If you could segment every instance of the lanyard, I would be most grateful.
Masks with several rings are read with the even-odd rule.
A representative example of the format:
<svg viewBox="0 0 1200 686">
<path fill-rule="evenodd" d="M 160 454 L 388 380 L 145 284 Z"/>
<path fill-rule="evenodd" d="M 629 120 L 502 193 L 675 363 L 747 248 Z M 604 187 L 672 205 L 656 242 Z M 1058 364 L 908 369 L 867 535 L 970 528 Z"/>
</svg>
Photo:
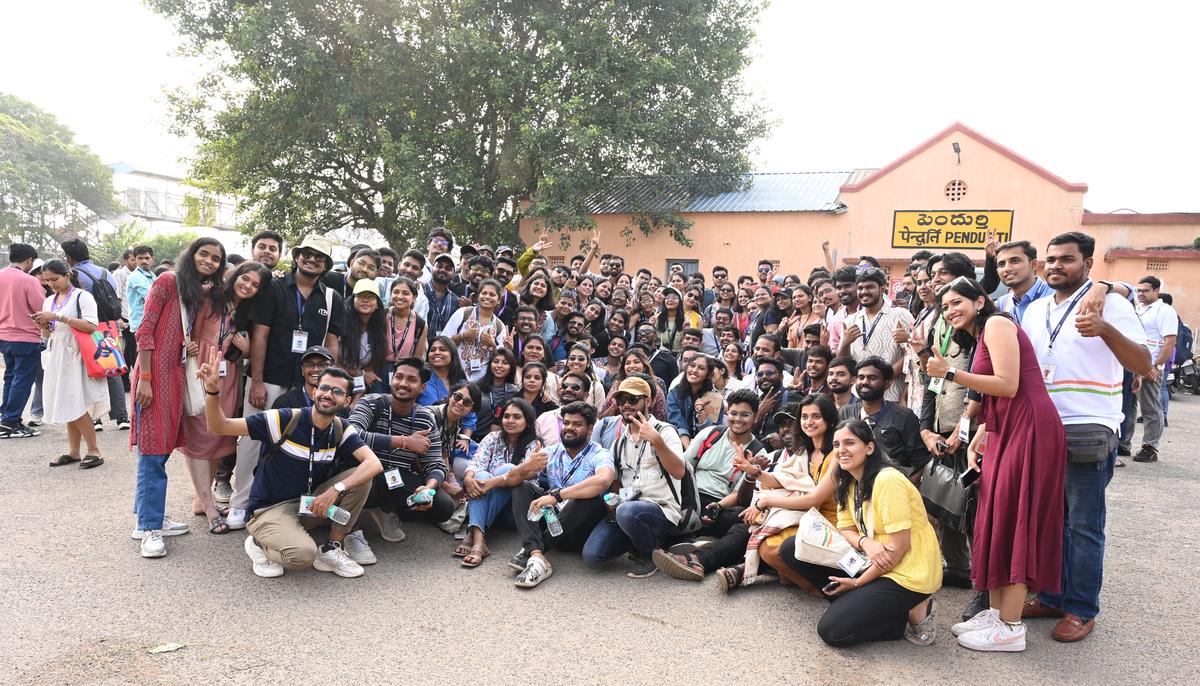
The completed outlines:
<svg viewBox="0 0 1200 686">
<path fill-rule="evenodd" d="M 52 300 L 52 313 L 56 313 L 65 307 L 70 300 L 76 289 L 72 285 L 69 289 L 61 301 L 56 305 L 54 300 Z M 54 330 L 56 322 L 52 321 L 49 326 L 50 330 Z"/>
<path fill-rule="evenodd" d="M 1066 320 L 1078 303 L 1089 291 L 1092 284 L 1091 280 L 1089 279 L 1074 298 L 1070 302 L 1063 315 L 1056 326 L 1051 331 L 1050 316 L 1050 307 L 1048 306 L 1046 312 L 1046 329 L 1050 334 L 1049 343 L 1047 352 L 1052 352 L 1054 344 Z"/>
<path fill-rule="evenodd" d="M 313 495 L 313 466 L 316 449 L 317 431 L 314 424 L 312 424 L 308 460 L 308 465 L 307 486 L 306 495 Z M 335 417 L 333 421 L 338 421 Z M 311 423 L 311 414 L 310 421 Z"/>
<path fill-rule="evenodd" d="M 571 484 L 568 483 L 571 477 L 582 464 L 592 446 L 590 442 L 574 460 L 571 468 L 561 480 L 558 488 L 564 488 Z M 562 451 L 564 455 L 567 454 L 564 446 Z"/>
<path fill-rule="evenodd" d="M 410 310 L 403 334 L 401 336 L 398 344 L 396 339 L 395 316 L 389 317 L 390 323 L 389 329 L 391 334 L 392 348 L 392 356 L 395 358 L 399 357 L 403 345 L 409 339 L 409 335 L 413 330 L 414 324 L 413 319 L 414 315 Z"/>
<path fill-rule="evenodd" d="M 388 414 L 387 421 L 387 429 L 389 436 L 392 435 L 393 412 L 390 400 L 387 403 L 387 410 Z M 414 403 L 412 408 L 408 417 L 408 427 L 412 427 L 415 426 L 415 419 L 416 403 Z M 410 430 L 408 434 L 400 434 L 406 436 L 414 433 Z M 402 424 L 401 431 L 402 431 L 406 428 Z M 448 420 L 448 403 L 446 415 Z M 412 451 L 404 451 L 408 452 Z"/>
<path fill-rule="evenodd" d="M 227 312 L 223 312 L 220 318 L 219 333 L 217 346 L 218 350 L 222 349 L 227 338 L 233 333 L 232 318 L 231 313 Z"/>
<path fill-rule="evenodd" d="M 859 528 L 859 532 L 865 535 L 868 530 L 865 522 L 865 518 L 863 512 L 863 506 L 866 499 L 862 492 L 862 483 L 855 483 L 855 492 L 854 515 Z"/>
<path fill-rule="evenodd" d="M 863 342 L 864 350 L 869 344 L 872 336 L 884 314 L 885 311 L 882 307 L 870 327 L 863 333 Z M 866 313 L 864 309 L 863 314 L 863 323 L 866 324 Z"/>
<path fill-rule="evenodd" d="M 952 340 L 954 330 L 943 317 L 939 317 L 938 324 L 943 327 L 943 332 L 942 339 L 940 343 L 940 355 L 945 356 Z"/>
<path fill-rule="evenodd" d="M 302 328 L 303 324 L 303 319 L 306 308 L 306 302 L 303 298 L 297 285 L 295 293 L 298 315 L 298 320 L 297 329 Z"/>
</svg>

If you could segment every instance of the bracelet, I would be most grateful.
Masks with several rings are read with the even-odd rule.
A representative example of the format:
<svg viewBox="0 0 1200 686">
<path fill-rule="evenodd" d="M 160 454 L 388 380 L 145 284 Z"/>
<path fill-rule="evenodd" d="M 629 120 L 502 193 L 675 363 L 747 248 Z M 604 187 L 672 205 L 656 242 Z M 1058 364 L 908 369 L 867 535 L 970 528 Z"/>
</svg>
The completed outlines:
<svg viewBox="0 0 1200 686">
<path fill-rule="evenodd" d="M 865 534 L 861 536 L 857 543 L 857 547 L 861 552 L 863 549 L 862 542 L 867 537 Z"/>
<path fill-rule="evenodd" d="M 211 391 L 206 388 L 205 387 L 205 391 L 206 395 L 213 396 L 218 396 L 220 395 L 220 391 Z"/>
<path fill-rule="evenodd" d="M 142 372 L 138 375 L 140 380 L 153 381 L 153 374 L 149 372 Z"/>
</svg>

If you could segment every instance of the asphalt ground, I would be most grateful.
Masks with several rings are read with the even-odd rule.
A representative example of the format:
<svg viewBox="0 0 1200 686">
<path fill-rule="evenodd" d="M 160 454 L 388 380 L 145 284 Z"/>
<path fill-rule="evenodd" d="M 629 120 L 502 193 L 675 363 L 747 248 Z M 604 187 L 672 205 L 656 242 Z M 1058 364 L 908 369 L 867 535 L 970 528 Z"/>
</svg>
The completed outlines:
<svg viewBox="0 0 1200 686">
<path fill-rule="evenodd" d="M 551 554 L 555 575 L 535 590 L 515 589 L 505 562 L 518 546 L 512 531 L 497 531 L 489 538 L 493 553 L 479 569 L 462 569 L 450 554 L 455 541 L 433 525 L 406 524 L 407 541 L 386 544 L 368 524 L 368 538 L 380 560 L 360 579 L 345 579 L 311 570 L 266 580 L 254 576 L 242 548 L 244 532 L 210 536 L 202 518 L 189 515 L 191 485 L 179 455 L 169 462 L 168 516 L 191 523 L 190 534 L 167 539 L 167 557 L 144 560 L 130 536 L 136 464 L 127 447 L 128 435 L 108 423 L 100 438 L 106 464 L 90 471 L 46 465 L 65 448 L 65 432 L 50 426 L 41 438 L 0 441 L 2 519 L 12 526 L 0 563 L 4 640 L 0 641 L 0 682 L 7 684 L 505 684 L 514 683 L 598 684 L 1147 683 L 1198 683 L 1198 646 L 1189 628 L 1197 612 L 1196 504 L 1200 500 L 1197 423 L 1200 397 L 1176 397 L 1157 464 L 1127 464 L 1110 484 L 1106 578 L 1097 630 L 1082 643 L 1063 645 L 1049 639 L 1054 620 L 1032 620 L 1026 653 L 1013 655 L 973 653 L 957 646 L 948 629 L 970 597 L 966 590 L 943 589 L 936 645 L 923 648 L 901 641 L 834 650 L 823 645 L 814 630 L 825 604 L 778 585 L 752 587 L 725 597 L 715 578 L 690 584 L 660 575 L 642 581 L 625 578 L 626 561 L 588 570 L 574 554 Z M 184 644 L 178 651 L 150 655 L 147 649 L 166 643 Z"/>
</svg>

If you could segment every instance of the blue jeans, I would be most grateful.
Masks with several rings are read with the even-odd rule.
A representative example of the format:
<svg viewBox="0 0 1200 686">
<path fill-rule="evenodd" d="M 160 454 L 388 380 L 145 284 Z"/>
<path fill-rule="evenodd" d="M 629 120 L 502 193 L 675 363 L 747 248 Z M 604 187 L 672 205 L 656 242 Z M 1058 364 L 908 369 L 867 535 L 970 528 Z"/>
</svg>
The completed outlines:
<svg viewBox="0 0 1200 686">
<path fill-rule="evenodd" d="M 1087 622 L 1099 614 L 1099 600 L 1103 576 L 1106 515 L 1105 489 L 1112 477 L 1116 459 L 1115 450 L 1105 461 L 1094 463 L 1067 463 L 1065 486 L 1066 494 L 1061 592 L 1056 594 L 1040 593 L 1037 600 L 1045 606 L 1061 609 Z"/>
<path fill-rule="evenodd" d="M 467 501 L 468 526 L 476 527 L 485 532 L 493 525 L 500 514 L 508 510 L 512 492 L 511 488 L 502 487 L 490 489 L 482 498 Z M 504 464 L 497 468 L 494 473 L 483 471 L 477 471 L 473 477 L 477 480 L 483 480 L 506 474 L 515 466 L 511 464 Z"/>
<path fill-rule="evenodd" d="M 161 530 L 164 520 L 168 478 L 167 479 L 166 465 L 169 455 L 144 455 L 139 450 L 137 473 L 135 502 L 134 511 L 137 517 L 137 528 L 143 530 Z"/>
<path fill-rule="evenodd" d="M 631 501 L 620 504 L 616 510 L 616 525 L 606 519 L 599 522 L 590 534 L 581 552 L 584 562 L 590 565 L 599 565 L 632 549 L 642 560 L 649 560 L 653 551 L 674 527 L 667 519 L 658 505 L 644 501 Z"/>
<path fill-rule="evenodd" d="M 5 363 L 3 401 L 0 410 L 0 420 L 5 426 L 14 427 L 20 425 L 25 405 L 29 398 L 31 389 L 41 367 L 40 360 L 40 343 L 0 341 L 0 349 Z"/>
<path fill-rule="evenodd" d="M 39 364 L 30 411 L 33 418 L 41 421 L 44 415 L 43 398 L 43 393 L 42 389 L 44 376 L 44 371 Z"/>
</svg>

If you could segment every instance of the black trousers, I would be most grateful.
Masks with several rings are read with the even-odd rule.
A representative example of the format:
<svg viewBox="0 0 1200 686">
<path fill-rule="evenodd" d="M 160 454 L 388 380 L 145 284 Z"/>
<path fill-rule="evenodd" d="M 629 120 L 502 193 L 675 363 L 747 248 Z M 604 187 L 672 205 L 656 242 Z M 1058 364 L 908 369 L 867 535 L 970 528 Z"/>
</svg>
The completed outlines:
<svg viewBox="0 0 1200 686">
<path fill-rule="evenodd" d="M 734 526 L 741 523 L 740 513 L 744 508 L 737 506 L 730 508 L 721 509 L 716 520 L 711 524 L 704 526 L 691 536 L 695 537 L 711 537 L 718 538 L 722 537 Z M 701 492 L 699 496 L 702 513 L 708 505 L 719 501 L 721 499 Z"/>
<path fill-rule="evenodd" d="M 135 334 L 127 328 L 122 331 L 123 355 L 131 372 L 134 366 L 138 354 Z M 121 378 L 126 393 L 130 392 L 133 381 L 131 379 L 132 374 L 128 373 Z"/>
<path fill-rule="evenodd" d="M 742 563 L 745 557 L 746 546 L 750 538 L 748 527 L 744 522 L 740 521 L 728 528 L 727 533 L 696 552 L 697 559 L 701 562 L 706 572 L 712 572 L 720 568 L 732 566 Z"/>
<path fill-rule="evenodd" d="M 527 515 L 532 502 L 546 493 L 535 481 L 526 481 L 512 489 L 511 512 L 525 552 L 541 551 L 545 552 L 552 548 L 569 551 L 580 551 L 595 527 L 607 515 L 607 507 L 603 500 L 602 495 L 587 499 L 571 499 L 557 514 L 564 532 L 559 536 L 550 536 L 545 528 L 544 519 L 530 522 Z"/>
<path fill-rule="evenodd" d="M 423 511 L 414 511 L 406 503 L 407 498 L 420 489 L 424 488 L 426 483 L 424 476 L 401 470 L 403 485 L 389 490 L 384 474 L 379 474 L 372 480 L 371 489 L 363 508 L 395 508 L 401 521 L 419 521 L 437 523 L 446 521 L 453 515 L 456 505 L 454 499 L 440 489 L 436 491 L 432 507 Z"/>
<path fill-rule="evenodd" d="M 905 589 L 890 578 L 881 577 L 859 588 L 848 591 L 832 599 L 831 604 L 818 622 L 817 633 L 826 644 L 836 647 L 845 647 L 867 642 L 902 639 L 908 620 L 908 611 L 930 596 Z M 843 577 L 847 575 L 839 569 L 830 568 L 795 560 L 795 537 L 790 537 L 780 547 L 781 558 L 793 570 L 804 577 L 818 590 L 828 584 L 830 576 Z"/>
</svg>

